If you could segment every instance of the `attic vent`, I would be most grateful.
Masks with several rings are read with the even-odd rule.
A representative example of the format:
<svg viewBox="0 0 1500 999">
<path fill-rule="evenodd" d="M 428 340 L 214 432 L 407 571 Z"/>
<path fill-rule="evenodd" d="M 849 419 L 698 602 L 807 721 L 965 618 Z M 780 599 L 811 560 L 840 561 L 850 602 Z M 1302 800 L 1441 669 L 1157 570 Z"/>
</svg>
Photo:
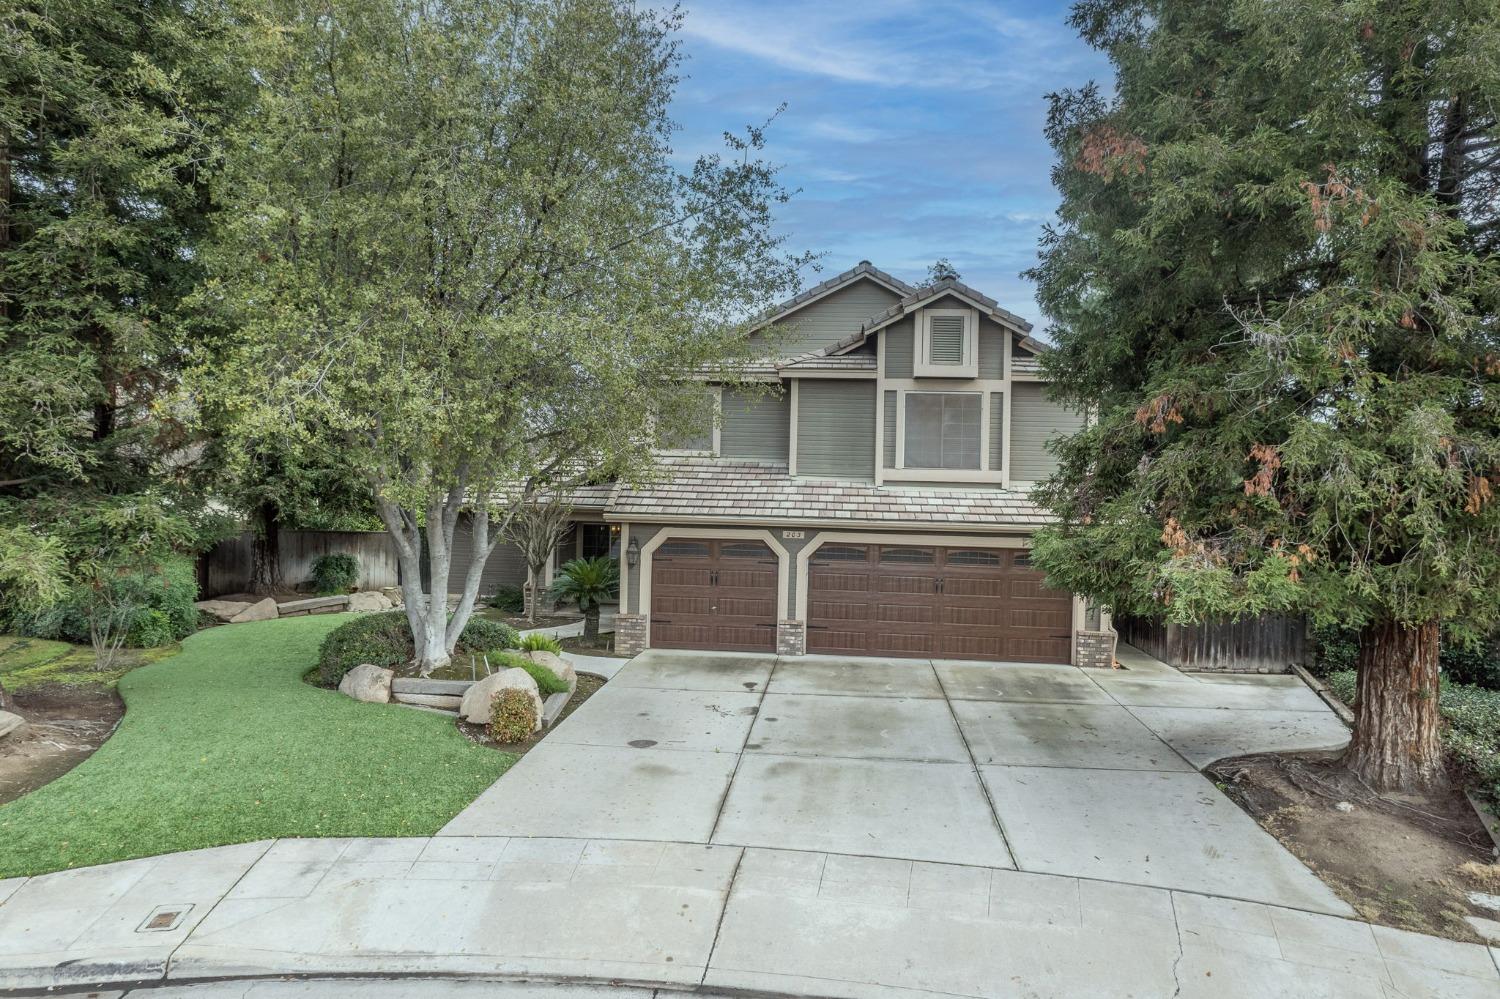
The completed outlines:
<svg viewBox="0 0 1500 999">
<path fill-rule="evenodd" d="M 964 363 L 964 341 L 965 323 L 962 315 L 933 315 L 930 320 L 930 363 L 937 365 L 960 365 Z"/>
</svg>

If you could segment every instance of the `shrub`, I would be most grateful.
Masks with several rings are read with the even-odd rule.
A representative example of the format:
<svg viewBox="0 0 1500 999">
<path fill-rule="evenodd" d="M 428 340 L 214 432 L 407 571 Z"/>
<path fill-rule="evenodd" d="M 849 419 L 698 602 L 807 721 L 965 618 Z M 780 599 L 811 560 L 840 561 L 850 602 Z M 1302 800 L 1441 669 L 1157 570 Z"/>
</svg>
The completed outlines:
<svg viewBox="0 0 1500 999">
<path fill-rule="evenodd" d="M 490 602 L 491 607 L 507 613 L 518 614 L 524 612 L 524 593 L 522 588 L 518 586 L 503 586 L 497 589 Z"/>
<path fill-rule="evenodd" d="M 496 743 L 511 744 L 523 742 L 536 730 L 538 720 L 534 701 L 527 692 L 516 688 L 507 688 L 500 691 L 492 701 L 490 732 L 491 737 Z"/>
<path fill-rule="evenodd" d="M 415 648 L 405 611 L 361 615 L 329 632 L 320 647 L 317 671 L 319 684 L 334 689 L 349 670 L 365 662 L 397 670 L 414 660 Z M 503 623 L 480 618 L 471 618 L 457 644 L 455 655 L 476 654 L 493 649 L 513 648 L 518 640 L 517 631 Z"/>
<path fill-rule="evenodd" d="M 136 565 L 114 573 L 104 572 L 98 578 L 107 579 L 107 603 L 119 611 L 126 645 L 133 647 L 154 647 L 180 640 L 198 629 L 197 578 L 193 561 L 186 556 L 170 554 L 145 565 Z M 16 615 L 9 626 L 24 636 L 82 643 L 90 642 L 90 614 L 97 614 L 102 594 L 89 584 L 74 584 L 63 599 L 41 611 Z"/>
<path fill-rule="evenodd" d="M 511 668 L 520 668 L 529 673 L 536 682 L 541 696 L 545 697 L 551 694 L 565 692 L 569 689 L 568 684 L 548 667 L 512 651 L 502 650 L 492 650 L 486 654 L 491 669 L 496 672 Z"/>
<path fill-rule="evenodd" d="M 349 592 L 357 581 L 359 573 L 359 561 L 354 555 L 346 553 L 334 553 L 321 556 L 312 564 L 311 579 L 315 593 L 326 596 Z"/>
<path fill-rule="evenodd" d="M 1314 645 L 1314 661 L 1312 671 L 1317 675 L 1326 677 L 1341 671 L 1356 669 L 1359 649 L 1358 632 L 1352 629 L 1330 628 L 1313 629 L 1311 635 Z"/>
<path fill-rule="evenodd" d="M 562 651 L 562 647 L 559 641 L 550 635 L 539 633 L 521 635 L 518 647 L 522 652 L 543 651 L 559 655 Z"/>
<path fill-rule="evenodd" d="M 1439 665 L 1444 678 L 1455 684 L 1477 686 L 1500 691 L 1500 636 L 1493 636 L 1473 647 L 1467 647 L 1444 636 L 1439 653 Z M 1339 672 L 1356 669 L 1359 650 L 1358 631 L 1331 628 L 1315 630 L 1312 634 L 1315 645 L 1314 674 L 1326 676 Z"/>
</svg>

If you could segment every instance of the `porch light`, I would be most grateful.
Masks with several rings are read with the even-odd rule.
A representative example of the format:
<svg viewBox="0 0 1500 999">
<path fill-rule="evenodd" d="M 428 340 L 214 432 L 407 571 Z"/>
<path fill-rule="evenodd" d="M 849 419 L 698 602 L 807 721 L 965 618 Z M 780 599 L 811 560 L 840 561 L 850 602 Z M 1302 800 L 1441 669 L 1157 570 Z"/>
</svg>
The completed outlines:
<svg viewBox="0 0 1500 999">
<path fill-rule="evenodd" d="M 626 560 L 629 567 L 634 568 L 638 566 L 640 557 L 640 550 L 638 542 L 635 538 L 631 538 L 627 547 L 626 554 Z"/>
</svg>

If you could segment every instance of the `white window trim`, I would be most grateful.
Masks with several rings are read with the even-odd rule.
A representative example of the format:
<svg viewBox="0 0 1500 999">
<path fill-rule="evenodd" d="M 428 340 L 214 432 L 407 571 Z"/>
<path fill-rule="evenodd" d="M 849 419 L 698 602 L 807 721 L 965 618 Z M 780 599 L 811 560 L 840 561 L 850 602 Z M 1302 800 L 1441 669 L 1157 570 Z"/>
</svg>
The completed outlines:
<svg viewBox="0 0 1500 999">
<path fill-rule="evenodd" d="M 978 375 L 977 344 L 978 316 L 976 310 L 965 308 L 924 308 L 918 313 L 915 325 L 916 331 L 913 362 L 913 377 L 920 377 L 976 379 Z M 963 362 L 958 365 L 943 365 L 930 363 L 930 321 L 935 316 L 960 316 L 963 320 Z"/>
<path fill-rule="evenodd" d="M 977 388 L 924 388 L 899 390 L 897 400 L 897 454 L 896 467 L 886 477 L 893 479 L 928 479 L 936 481 L 960 481 L 971 478 L 975 481 L 987 481 L 995 479 L 995 472 L 987 468 L 989 393 Z M 980 399 L 979 430 L 979 466 L 975 468 L 948 468 L 924 466 L 909 467 L 906 459 L 905 440 L 907 398 L 912 395 L 976 395 Z"/>
<path fill-rule="evenodd" d="M 713 421 L 711 433 L 711 446 L 709 450 L 693 449 L 661 449 L 656 451 L 656 455 L 668 457 L 718 457 L 721 452 L 721 438 L 723 395 L 723 387 L 715 385 L 710 388 L 713 399 Z"/>
</svg>

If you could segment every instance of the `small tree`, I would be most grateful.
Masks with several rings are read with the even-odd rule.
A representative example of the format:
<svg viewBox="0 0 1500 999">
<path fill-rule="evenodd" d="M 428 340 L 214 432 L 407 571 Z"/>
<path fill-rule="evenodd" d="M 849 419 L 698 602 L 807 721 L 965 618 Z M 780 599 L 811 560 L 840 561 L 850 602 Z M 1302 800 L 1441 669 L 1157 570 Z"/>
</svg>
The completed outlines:
<svg viewBox="0 0 1500 999">
<path fill-rule="evenodd" d="M 563 493 L 553 492 L 542 496 L 535 495 L 521 499 L 512 510 L 509 522 L 502 533 L 502 538 L 520 549 L 527 567 L 527 577 L 524 601 L 527 620 L 535 625 L 543 572 L 570 526 L 572 510 Z"/>
<path fill-rule="evenodd" d="M 584 640 L 592 643 L 598 638 L 600 609 L 603 602 L 619 595 L 619 569 L 616 560 L 601 556 L 596 558 L 571 560 L 562 566 L 552 588 L 554 599 L 573 601 L 584 616 Z"/>
<path fill-rule="evenodd" d="M 958 280 L 960 276 L 958 271 L 947 257 L 937 259 L 928 269 L 927 276 L 927 284 L 931 285 L 946 280 Z"/>
<path fill-rule="evenodd" d="M 30 526 L 0 526 L 0 621 L 41 610 L 57 602 L 66 593 L 66 559 L 62 542 L 54 536 L 42 533 Z M 11 700 L 4 686 L 0 683 L 0 711 L 11 708 Z"/>
</svg>

